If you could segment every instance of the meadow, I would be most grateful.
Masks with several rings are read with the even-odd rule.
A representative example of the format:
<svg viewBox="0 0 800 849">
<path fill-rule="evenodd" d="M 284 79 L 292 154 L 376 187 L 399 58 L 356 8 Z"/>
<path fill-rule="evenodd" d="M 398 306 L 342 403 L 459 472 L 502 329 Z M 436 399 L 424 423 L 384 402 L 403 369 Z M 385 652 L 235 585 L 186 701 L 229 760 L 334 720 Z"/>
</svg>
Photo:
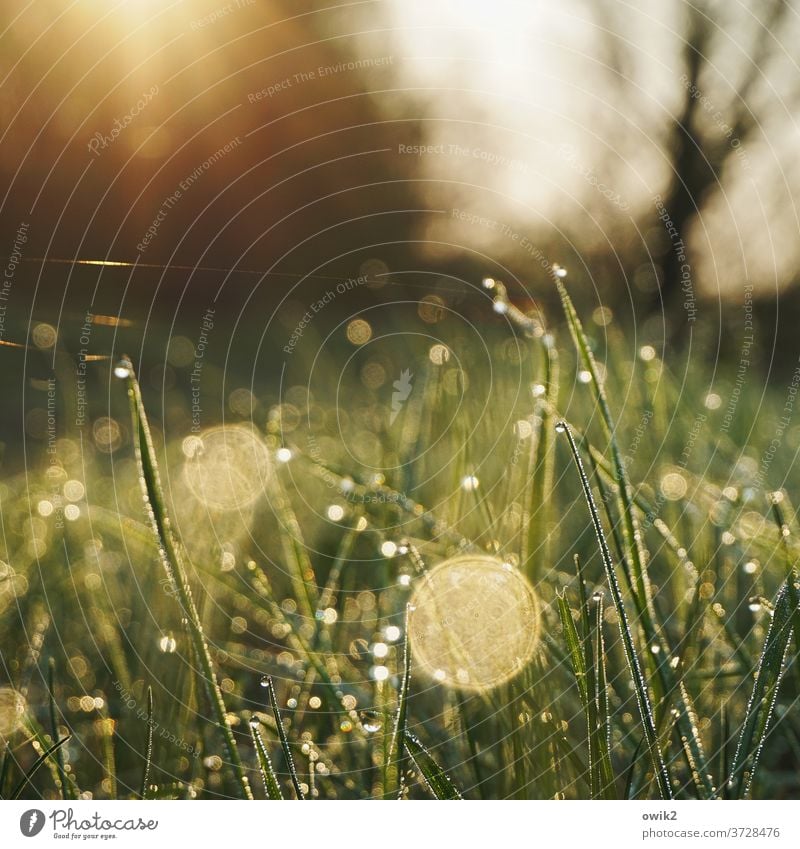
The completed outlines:
<svg viewBox="0 0 800 849">
<path fill-rule="evenodd" d="M 750 359 L 750 329 L 743 325 L 741 362 L 719 364 L 701 346 L 683 368 L 600 306 L 579 316 L 556 266 L 548 283 L 558 289 L 562 310 L 548 316 L 519 308 L 499 280 L 478 285 L 485 322 L 477 325 L 438 301 L 422 299 L 385 332 L 367 310 L 330 331 L 341 355 L 308 359 L 262 394 L 245 375 L 224 373 L 225 420 L 192 427 L 191 394 L 138 377 L 132 358 L 86 363 L 105 394 L 103 415 L 90 414 L 84 426 L 48 434 L 46 413 L 25 452 L 25 467 L 0 481 L 3 537 L 0 546 L 0 795 L 4 798 L 418 798 L 517 799 L 797 798 L 800 759 L 798 531 L 793 498 L 800 423 L 793 420 L 798 377 L 765 385 Z M 175 356 L 169 367 L 179 386 L 190 386 L 191 358 Z M 65 358 L 63 385 L 74 385 L 78 362 Z M 74 409 L 74 393 L 60 394 L 52 403 Z"/>
</svg>

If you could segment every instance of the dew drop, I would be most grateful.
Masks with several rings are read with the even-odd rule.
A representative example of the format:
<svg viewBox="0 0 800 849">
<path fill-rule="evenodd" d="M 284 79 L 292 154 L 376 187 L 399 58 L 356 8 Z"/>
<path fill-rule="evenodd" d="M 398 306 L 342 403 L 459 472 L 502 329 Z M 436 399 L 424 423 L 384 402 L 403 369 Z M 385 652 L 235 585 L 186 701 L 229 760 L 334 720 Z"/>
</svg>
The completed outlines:
<svg viewBox="0 0 800 849">
<path fill-rule="evenodd" d="M 132 368 L 131 363 L 127 360 L 124 359 L 119 361 L 114 368 L 114 376 L 120 379 L 125 379 L 131 376 L 132 372 Z"/>
<path fill-rule="evenodd" d="M 260 686 L 265 688 L 269 687 L 270 681 L 270 676 L 266 675 L 263 675 L 260 680 Z"/>
<path fill-rule="evenodd" d="M 748 608 L 751 612 L 756 613 L 761 610 L 761 603 L 756 597 L 750 599 L 748 604 Z"/>
<path fill-rule="evenodd" d="M 566 432 L 566 426 L 564 422 L 559 422 L 555 425 L 555 429 L 557 433 L 562 433 Z"/>
<path fill-rule="evenodd" d="M 383 726 L 383 720 L 378 712 L 365 710 L 359 712 L 359 719 L 364 730 L 370 733 L 375 733 L 381 730 Z"/>
<path fill-rule="evenodd" d="M 476 476 L 472 475 L 467 475 L 462 478 L 461 482 L 461 486 L 463 490 L 468 491 L 473 491 L 479 488 L 479 480 Z"/>
<path fill-rule="evenodd" d="M 497 313 L 502 315 L 508 313 L 508 304 L 503 300 L 498 298 L 493 301 L 493 310 Z"/>
<path fill-rule="evenodd" d="M 159 648 L 162 653 L 173 653 L 176 651 L 177 643 L 172 634 L 162 636 L 159 642 Z"/>
</svg>

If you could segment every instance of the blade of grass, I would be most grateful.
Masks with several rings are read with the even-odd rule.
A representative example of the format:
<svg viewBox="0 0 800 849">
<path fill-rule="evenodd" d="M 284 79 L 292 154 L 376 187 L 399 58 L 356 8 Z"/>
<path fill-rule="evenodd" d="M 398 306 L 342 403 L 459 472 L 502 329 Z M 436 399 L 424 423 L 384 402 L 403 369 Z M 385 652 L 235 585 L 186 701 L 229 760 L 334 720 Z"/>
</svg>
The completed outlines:
<svg viewBox="0 0 800 849">
<path fill-rule="evenodd" d="M 581 642 L 565 594 L 557 596 L 557 602 L 565 639 L 586 721 L 588 747 L 589 751 L 589 770 L 590 798 L 595 799 L 599 797 L 599 784 L 596 766 L 597 759 L 594 747 L 595 739 L 593 734 L 594 720 L 593 713 L 594 701 L 590 702 L 584 653 L 581 647 Z"/>
<path fill-rule="evenodd" d="M 591 349 L 576 310 L 563 283 L 557 278 L 556 283 L 573 340 L 583 367 L 590 374 L 594 395 L 598 405 L 602 426 L 610 447 L 615 480 L 617 484 L 626 550 L 630 559 L 631 574 L 635 585 L 638 604 L 654 618 L 654 612 L 643 550 L 643 543 L 633 507 L 632 490 L 615 436 L 615 427 L 603 384 Z"/>
<path fill-rule="evenodd" d="M 51 656 L 48 663 L 49 712 L 52 741 L 59 740 L 58 729 L 58 715 L 55 697 L 55 660 Z M 61 798 L 66 801 L 72 799 L 72 788 L 66 772 L 62 749 L 60 746 L 55 753 L 55 760 L 59 779 Z"/>
<path fill-rule="evenodd" d="M 750 792 L 769 729 L 779 689 L 785 670 L 784 661 L 793 630 L 792 623 L 794 611 L 787 582 L 784 582 L 776 599 L 773 616 L 765 639 L 764 646 L 759 662 L 752 692 L 748 702 L 744 721 L 728 781 L 729 788 L 735 788 L 735 798 L 745 798 Z"/>
<path fill-rule="evenodd" d="M 51 746 L 37 759 L 12 792 L 8 799 L 14 800 L 19 799 L 25 787 L 31 780 L 40 767 L 62 746 L 70 740 L 72 735 L 68 734 L 56 742 Z"/>
<path fill-rule="evenodd" d="M 672 793 L 670 776 L 660 749 L 653 711 L 647 687 L 633 640 L 632 634 L 619 583 L 591 489 L 580 455 L 569 425 L 562 420 L 557 427 L 566 434 L 571 452 L 576 465 L 603 561 L 613 601 L 619 620 L 620 631 L 626 658 L 633 681 L 637 704 L 654 770 L 656 781 L 663 799 L 672 799 Z"/>
<path fill-rule="evenodd" d="M 10 743 L 6 742 L 4 747 L 2 763 L 0 765 L 0 799 L 4 799 L 5 786 L 7 778 L 10 772 L 10 767 L 13 759 L 12 757 Z"/>
<path fill-rule="evenodd" d="M 410 689 L 411 664 L 408 634 L 408 604 L 406 610 L 403 655 L 403 676 L 398 697 L 398 705 L 395 726 L 389 752 L 390 760 L 393 756 L 397 766 L 398 790 L 398 799 L 403 799 L 405 786 L 406 738 L 407 728 L 408 700 Z"/>
<path fill-rule="evenodd" d="M 723 799 L 729 799 L 729 794 L 728 777 L 730 773 L 730 746 L 731 738 L 729 712 L 727 702 L 723 701 L 720 707 L 720 732 L 721 736 L 720 751 L 720 773 L 719 778 L 720 794 Z"/>
<path fill-rule="evenodd" d="M 635 511 L 633 489 L 626 471 L 615 435 L 616 428 L 594 357 L 576 310 L 562 281 L 556 277 L 556 284 L 575 345 L 584 369 L 589 372 L 604 432 L 611 450 L 613 477 L 616 486 L 618 509 L 623 526 L 626 557 L 633 587 L 633 599 L 649 646 L 659 644 L 661 650 L 657 657 L 648 651 L 647 659 L 656 673 L 665 698 L 672 694 L 677 694 L 679 701 L 677 721 L 681 738 L 685 738 L 696 769 L 693 773 L 700 796 L 711 797 L 715 791 L 699 731 L 695 718 L 697 714 L 686 687 L 678 686 L 678 679 L 670 665 L 671 651 L 658 627 L 646 565 L 643 539 Z"/>
<path fill-rule="evenodd" d="M 143 800 L 147 798 L 148 787 L 150 780 L 150 775 L 153 747 L 153 732 L 154 728 L 153 717 L 154 708 L 152 687 L 148 686 L 147 693 L 147 738 L 145 754 L 145 759 L 140 796 Z"/>
<path fill-rule="evenodd" d="M 260 733 L 258 726 L 258 720 L 251 719 L 250 724 L 250 730 L 252 739 L 257 755 L 261 774 L 267 796 L 271 800 L 282 800 L 283 797 L 278 780 L 273 768 L 271 760 Z"/>
<path fill-rule="evenodd" d="M 544 346 L 544 397 L 535 403 L 535 414 L 529 484 L 526 502 L 527 527 L 523 531 L 522 567 L 530 579 L 536 579 L 535 564 L 539 562 L 549 563 L 549 536 L 548 525 L 555 456 L 554 449 L 553 410 L 557 409 L 558 391 L 558 351 L 549 340 Z M 532 557 L 536 551 L 541 551 L 541 559 Z"/>
<path fill-rule="evenodd" d="M 603 603 L 601 595 L 596 601 L 596 608 L 593 629 L 594 640 L 587 640 L 589 651 L 594 644 L 594 699 L 596 703 L 596 725 L 594 731 L 596 738 L 596 749 L 599 760 L 599 790 L 600 798 L 609 799 L 617 799 L 611 757 L 611 728 L 609 714 L 605 646 L 603 634 Z"/>
<path fill-rule="evenodd" d="M 302 801 L 305 797 L 298 776 L 278 704 L 273 678 L 267 675 L 264 682 L 268 690 L 269 701 L 272 709 L 280 742 L 297 798 Z"/>
<path fill-rule="evenodd" d="M 184 567 L 179 543 L 174 535 L 166 509 L 153 442 L 139 384 L 130 360 L 124 360 L 115 371 L 127 380 L 134 436 L 135 451 L 145 503 L 152 530 L 159 544 L 160 559 L 187 621 L 188 632 L 200 667 L 200 676 L 205 687 L 216 723 L 223 736 L 231 766 L 243 798 L 252 799 L 252 792 L 240 758 L 224 701 L 217 679 L 209 649 Z"/>
<path fill-rule="evenodd" d="M 429 790 L 436 799 L 443 800 L 454 800 L 463 798 L 461 794 L 447 774 L 440 768 L 431 754 L 413 733 L 407 731 L 405 735 L 405 744 L 410 757 L 422 775 Z"/>
</svg>

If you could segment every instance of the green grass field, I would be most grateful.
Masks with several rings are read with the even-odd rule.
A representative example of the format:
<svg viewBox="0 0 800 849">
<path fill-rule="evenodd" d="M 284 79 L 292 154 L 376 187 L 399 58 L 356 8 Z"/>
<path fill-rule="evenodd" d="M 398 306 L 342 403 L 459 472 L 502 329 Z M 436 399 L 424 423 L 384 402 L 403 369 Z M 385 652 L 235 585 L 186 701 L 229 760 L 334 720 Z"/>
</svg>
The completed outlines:
<svg viewBox="0 0 800 849">
<path fill-rule="evenodd" d="M 544 320 L 513 307 L 500 283 L 484 283 L 486 325 L 448 336 L 424 321 L 373 354 L 366 320 L 338 328 L 340 356 L 314 363 L 313 381 L 283 384 L 264 399 L 247 389 L 248 375 L 225 375 L 233 390 L 224 427 L 192 434 L 186 396 L 157 392 L 125 363 L 91 363 L 108 396 L 106 416 L 30 448 L 23 471 L 0 482 L 3 531 L 0 556 L 0 796 L 31 798 L 492 798 L 797 798 L 800 771 L 798 530 L 792 501 L 800 424 L 792 422 L 797 382 L 765 387 L 752 370 L 705 371 L 701 354 L 681 372 L 598 308 L 581 322 L 556 271 L 564 312 Z M 488 584 L 465 576 L 452 593 L 429 576 L 437 565 L 456 557 L 488 564 Z M 496 596 L 503 574 L 526 579 L 534 604 L 517 605 L 515 595 Z M 174 367 L 184 383 L 192 366 Z"/>
</svg>

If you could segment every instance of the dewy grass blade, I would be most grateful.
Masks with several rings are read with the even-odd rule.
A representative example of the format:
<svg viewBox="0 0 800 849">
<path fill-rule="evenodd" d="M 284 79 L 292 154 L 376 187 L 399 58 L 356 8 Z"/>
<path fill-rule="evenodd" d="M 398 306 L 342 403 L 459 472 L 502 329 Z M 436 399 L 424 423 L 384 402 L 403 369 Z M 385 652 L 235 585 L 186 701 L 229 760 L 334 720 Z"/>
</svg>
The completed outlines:
<svg viewBox="0 0 800 849">
<path fill-rule="evenodd" d="M 613 601 L 619 620 L 620 632 L 627 661 L 633 680 L 636 698 L 647 743 L 654 769 L 655 778 L 663 799 L 672 799 L 672 794 L 670 776 L 660 749 L 651 702 L 638 656 L 635 649 L 633 638 L 619 583 L 594 499 L 584 467 L 573 436 L 568 424 L 562 420 L 557 426 L 558 430 L 566 433 L 570 449 L 579 473 L 584 494 L 600 549 Z"/>
<path fill-rule="evenodd" d="M 729 789 L 735 790 L 735 798 L 745 798 L 750 792 L 767 736 L 779 689 L 785 669 L 784 661 L 792 634 L 793 609 L 787 581 L 780 589 L 757 669 L 755 682 L 747 707 L 744 722 L 728 780 Z"/>
<path fill-rule="evenodd" d="M 790 551 L 789 540 L 791 533 L 789 526 L 785 519 L 781 503 L 783 499 L 783 493 L 779 491 L 768 494 L 772 514 L 778 529 L 785 560 L 786 574 L 786 583 L 789 600 L 792 610 L 793 630 L 797 654 L 800 656 L 800 598 L 798 594 L 798 573 L 796 563 Z"/>
<path fill-rule="evenodd" d="M 52 740 L 56 741 L 58 737 L 58 714 L 55 696 L 55 659 L 50 657 L 48 664 L 49 708 L 49 715 Z M 72 800 L 72 787 L 66 769 L 62 750 L 60 746 L 55 753 L 55 760 L 59 779 L 61 796 L 62 800 Z"/>
<path fill-rule="evenodd" d="M 585 661 L 585 656 L 570 608 L 565 595 L 558 595 L 557 602 L 565 639 L 586 720 L 587 739 L 589 754 L 589 766 L 590 796 L 593 800 L 599 797 L 599 781 L 597 767 L 597 757 L 594 745 L 595 738 L 593 731 L 595 723 L 593 713 L 594 699 L 590 700 Z"/>
<path fill-rule="evenodd" d="M 20 797 L 25 787 L 31 780 L 38 770 L 48 759 L 52 755 L 66 743 L 71 739 L 72 735 L 68 734 L 56 742 L 43 753 L 34 763 L 8 798 L 11 800 L 16 800 Z"/>
<path fill-rule="evenodd" d="M 282 800 L 283 797 L 277 777 L 274 771 L 270 757 L 262 738 L 259 729 L 259 722 L 257 718 L 250 719 L 250 730 L 252 739 L 257 755 L 261 774 L 267 796 L 271 800 Z"/>
<path fill-rule="evenodd" d="M 405 627 L 403 657 L 403 676 L 398 697 L 398 703 L 397 714 L 393 737 L 391 743 L 389 753 L 390 758 L 394 757 L 397 766 L 398 788 L 398 798 L 403 798 L 404 788 L 404 771 L 406 756 L 406 740 L 407 730 L 408 700 L 410 689 L 411 664 L 408 631 L 408 605 L 407 605 L 405 621 Z"/>
<path fill-rule="evenodd" d="M 558 351 L 549 339 L 544 345 L 544 398 L 535 398 L 533 436 L 526 507 L 527 525 L 523 531 L 522 568 L 531 580 L 536 580 L 536 564 L 540 562 L 549 563 L 549 532 L 548 525 L 555 456 L 554 450 L 553 411 L 557 408 L 558 392 Z"/>
<path fill-rule="evenodd" d="M 142 799 L 147 799 L 148 787 L 149 787 L 153 748 L 154 714 L 154 707 L 152 687 L 148 686 L 147 693 L 147 738 L 145 754 L 145 762 L 140 795 Z"/>
<path fill-rule="evenodd" d="M 296 795 L 299 800 L 306 799 L 301 786 L 280 712 L 273 680 L 271 676 L 266 676 L 262 681 L 262 685 L 267 687 L 269 699 L 273 713 L 277 728 L 278 735 Z"/>
<path fill-rule="evenodd" d="M 455 800 L 463 798 L 461 794 L 447 774 L 438 765 L 431 754 L 412 732 L 407 732 L 405 736 L 405 742 L 409 755 L 424 778 L 429 790 L 436 799 L 443 800 Z"/>
<path fill-rule="evenodd" d="M 679 702 L 677 722 L 681 738 L 685 740 L 696 769 L 692 772 L 698 791 L 704 797 L 713 797 L 715 790 L 695 718 L 696 714 L 692 700 L 684 686 L 679 685 L 678 678 L 669 664 L 671 652 L 658 628 L 646 566 L 641 532 L 635 512 L 633 489 L 625 469 L 615 434 L 615 426 L 593 354 L 574 305 L 562 281 L 557 278 L 556 283 L 573 340 L 584 369 L 589 373 L 603 428 L 611 449 L 613 478 L 616 485 L 618 509 L 622 522 L 627 564 L 634 590 L 632 594 L 648 645 L 660 645 L 658 660 L 648 653 L 648 660 L 654 668 L 665 695 L 677 694 Z"/>
<path fill-rule="evenodd" d="M 654 614 L 650 589 L 643 555 L 641 534 L 634 511 L 632 489 L 626 473 L 615 435 L 615 428 L 602 381 L 599 374 L 595 360 L 576 310 L 563 283 L 557 279 L 557 287 L 578 354 L 584 369 L 590 374 L 593 390 L 600 412 L 600 417 L 606 437 L 609 441 L 615 478 L 617 483 L 626 549 L 630 558 L 631 573 L 635 583 L 639 604 L 648 611 L 654 620 Z"/>
<path fill-rule="evenodd" d="M 201 675 L 216 723 L 223 736 L 232 768 L 242 796 L 252 800 L 252 793 L 238 751 L 233 733 L 227 718 L 227 711 L 213 665 L 209 649 L 184 567 L 180 547 L 171 527 L 159 475 L 157 461 L 139 384 L 129 360 L 123 360 L 115 369 L 115 374 L 127 380 L 134 436 L 135 450 L 147 513 L 159 546 L 160 559 L 187 621 L 188 632 L 201 669 Z"/>
<path fill-rule="evenodd" d="M 595 600 L 596 607 L 593 630 L 594 634 L 594 673 L 596 712 L 596 722 L 595 733 L 597 738 L 596 747 L 599 759 L 598 768 L 600 797 L 607 799 L 617 798 L 611 759 L 611 729 L 608 698 L 605 645 L 602 628 L 603 622 L 603 601 L 601 596 Z"/>
</svg>

